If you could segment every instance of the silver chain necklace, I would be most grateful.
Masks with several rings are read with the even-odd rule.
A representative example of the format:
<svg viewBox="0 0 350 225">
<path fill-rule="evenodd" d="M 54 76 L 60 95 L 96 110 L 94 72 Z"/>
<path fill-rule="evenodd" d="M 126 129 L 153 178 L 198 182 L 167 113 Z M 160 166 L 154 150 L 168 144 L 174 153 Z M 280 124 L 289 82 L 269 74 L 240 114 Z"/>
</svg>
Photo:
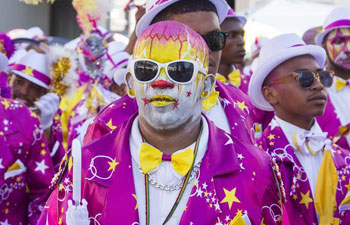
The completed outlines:
<svg viewBox="0 0 350 225">
<path fill-rule="evenodd" d="M 151 185 L 158 189 L 171 192 L 176 190 L 180 190 L 182 187 L 183 186 L 185 177 L 181 178 L 181 179 L 177 184 L 171 185 L 165 185 L 161 183 L 154 178 L 149 174 L 148 175 L 148 180 Z M 190 182 L 194 179 L 196 175 L 199 170 L 201 162 L 198 162 L 198 163 L 194 165 L 193 169 L 188 182 Z M 140 167 L 140 172 L 143 173 L 141 169 Z"/>
</svg>

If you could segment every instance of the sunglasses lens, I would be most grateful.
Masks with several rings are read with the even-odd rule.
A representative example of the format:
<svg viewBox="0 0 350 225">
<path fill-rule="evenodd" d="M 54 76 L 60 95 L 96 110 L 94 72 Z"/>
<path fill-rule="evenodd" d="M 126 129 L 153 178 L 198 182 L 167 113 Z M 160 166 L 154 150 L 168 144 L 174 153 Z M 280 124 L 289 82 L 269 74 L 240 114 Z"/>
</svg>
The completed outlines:
<svg viewBox="0 0 350 225">
<path fill-rule="evenodd" d="M 313 72 L 305 71 L 300 71 L 302 72 L 298 72 L 299 78 L 299 83 L 301 87 L 306 88 L 311 86 L 314 82 L 314 77 L 312 73 Z"/>
<path fill-rule="evenodd" d="M 142 60 L 140 61 L 135 62 L 134 67 L 134 71 L 136 78 L 140 81 L 144 82 L 152 80 L 157 74 L 158 72 L 158 65 L 155 63 L 150 61 Z"/>
<path fill-rule="evenodd" d="M 184 62 L 178 61 L 180 62 L 174 62 L 168 65 L 167 70 L 168 74 L 174 81 L 179 82 L 183 82 L 181 83 L 187 82 L 191 80 L 194 74 L 194 64 L 190 62 Z"/>
<path fill-rule="evenodd" d="M 331 86 L 333 82 L 333 76 L 331 72 L 327 71 L 322 71 L 318 74 L 320 74 L 320 78 L 321 82 L 322 83 L 324 87 L 331 87 Z"/>
<path fill-rule="evenodd" d="M 225 33 L 217 31 L 214 31 L 202 36 L 206 42 L 208 46 L 211 51 L 219 51 L 223 49 L 225 45 L 226 41 L 226 37 Z"/>
</svg>

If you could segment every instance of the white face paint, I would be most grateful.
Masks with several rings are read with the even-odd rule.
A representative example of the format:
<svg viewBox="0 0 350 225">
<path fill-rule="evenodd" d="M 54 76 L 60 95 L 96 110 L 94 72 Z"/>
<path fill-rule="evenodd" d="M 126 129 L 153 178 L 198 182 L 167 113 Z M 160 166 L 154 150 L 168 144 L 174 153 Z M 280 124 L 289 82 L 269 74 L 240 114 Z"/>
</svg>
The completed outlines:
<svg viewBox="0 0 350 225">
<path fill-rule="evenodd" d="M 159 75 L 155 81 L 144 84 L 140 83 L 130 76 L 128 83 L 129 87 L 135 91 L 135 95 L 139 110 L 139 116 L 143 118 L 149 125 L 158 130 L 167 129 L 173 129 L 192 120 L 195 120 L 201 116 L 201 94 L 203 90 L 208 91 L 212 88 L 213 82 L 204 82 L 206 76 L 202 73 L 194 74 L 195 78 L 191 83 L 183 85 L 172 82 L 167 75 L 165 69 L 162 68 Z M 150 59 L 160 63 L 166 63 L 181 59 L 196 61 L 200 67 L 208 69 L 208 50 L 205 42 L 199 34 L 183 24 L 173 21 L 166 21 L 154 24 L 147 28 L 144 33 L 140 36 L 135 45 L 133 56 L 134 59 Z"/>
<path fill-rule="evenodd" d="M 200 99 L 201 93 L 204 87 L 204 75 L 198 73 L 197 79 L 192 83 L 184 85 L 174 84 L 168 79 L 166 74 L 162 71 L 155 83 L 158 81 L 163 81 L 168 82 L 173 85 L 173 87 L 161 88 L 155 86 L 151 84 L 142 84 L 133 79 L 133 85 L 135 90 L 136 98 L 139 110 L 139 115 L 145 119 L 147 123 L 156 129 L 172 129 L 178 127 L 188 121 L 197 119 L 201 114 L 201 103 Z"/>
</svg>

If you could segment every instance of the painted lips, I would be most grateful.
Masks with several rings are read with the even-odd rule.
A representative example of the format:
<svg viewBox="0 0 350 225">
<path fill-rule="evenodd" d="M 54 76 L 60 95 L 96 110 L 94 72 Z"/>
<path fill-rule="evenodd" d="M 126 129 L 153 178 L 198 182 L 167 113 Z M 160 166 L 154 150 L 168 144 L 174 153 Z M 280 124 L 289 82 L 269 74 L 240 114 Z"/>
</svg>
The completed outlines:
<svg viewBox="0 0 350 225">
<path fill-rule="evenodd" d="M 175 99 L 167 95 L 157 95 L 153 97 L 152 97 L 149 102 L 150 103 L 154 105 L 154 106 L 163 107 L 161 106 L 166 106 L 172 104 L 176 103 L 175 102 Z"/>
</svg>

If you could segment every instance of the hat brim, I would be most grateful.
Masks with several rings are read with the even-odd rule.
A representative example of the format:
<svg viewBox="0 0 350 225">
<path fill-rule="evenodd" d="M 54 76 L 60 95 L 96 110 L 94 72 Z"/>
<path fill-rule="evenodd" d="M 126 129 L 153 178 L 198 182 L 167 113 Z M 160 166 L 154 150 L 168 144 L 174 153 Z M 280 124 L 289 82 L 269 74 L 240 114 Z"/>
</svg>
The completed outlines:
<svg viewBox="0 0 350 225">
<path fill-rule="evenodd" d="M 48 89 L 49 89 L 47 85 L 41 81 L 32 76 L 26 74 L 20 71 L 14 70 L 11 71 L 11 72 L 17 75 L 22 77 L 22 78 L 26 79 L 43 88 Z"/>
<path fill-rule="evenodd" d="M 336 29 L 345 28 L 350 28 L 350 26 L 346 25 L 348 26 L 341 26 L 335 27 L 331 29 L 324 31 L 321 33 L 315 36 L 315 43 L 320 46 L 322 46 L 322 44 L 326 35 L 332 31 Z"/>
<path fill-rule="evenodd" d="M 144 30 L 148 27 L 156 16 L 163 10 L 169 6 L 179 1 L 180 0 L 172 0 L 153 8 L 147 12 L 142 16 L 137 24 L 136 29 L 136 36 L 140 36 Z M 210 0 L 215 6 L 217 10 L 220 24 L 223 22 L 226 17 L 229 7 L 225 0 Z"/>
<path fill-rule="evenodd" d="M 287 49 L 279 54 L 269 59 L 265 60 L 264 64 L 259 66 L 253 74 L 249 84 L 248 94 L 254 105 L 258 108 L 262 110 L 269 111 L 274 111 L 274 109 L 265 99 L 262 93 L 262 87 L 263 83 L 272 70 L 282 63 L 294 57 L 305 55 L 310 55 L 314 57 L 318 63 L 320 67 L 324 66 L 326 59 L 326 54 L 323 48 L 321 48 L 318 46 L 306 45 L 308 46 L 302 46 L 294 47 Z"/>
<path fill-rule="evenodd" d="M 225 18 L 235 18 L 239 20 L 243 27 L 245 25 L 247 21 L 246 17 L 242 16 L 228 16 Z"/>
</svg>

